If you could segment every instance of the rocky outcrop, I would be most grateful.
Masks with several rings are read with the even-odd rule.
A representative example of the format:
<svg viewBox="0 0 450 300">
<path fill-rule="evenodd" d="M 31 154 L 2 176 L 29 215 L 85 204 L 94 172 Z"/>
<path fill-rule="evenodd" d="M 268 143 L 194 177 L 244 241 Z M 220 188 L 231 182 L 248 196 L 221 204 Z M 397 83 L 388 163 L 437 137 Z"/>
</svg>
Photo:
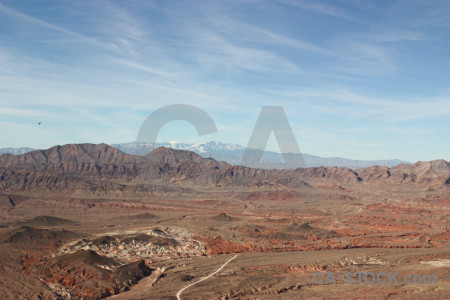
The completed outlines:
<svg viewBox="0 0 450 300">
<path fill-rule="evenodd" d="M 147 230 L 125 235 L 107 235 L 101 236 L 91 239 L 82 239 L 64 245 L 56 252 L 56 256 L 64 255 L 76 252 L 82 250 L 94 251 L 101 255 L 129 261 L 141 258 L 153 259 L 166 258 L 173 258 L 204 255 L 205 251 L 203 244 L 195 240 L 185 231 L 167 227 L 165 231 L 158 229 Z"/>
<path fill-rule="evenodd" d="M 380 184 L 401 184 L 444 185 L 450 183 L 450 163 L 444 160 L 436 160 L 432 161 L 426 161 L 424 162 L 420 161 L 410 165 L 408 164 L 401 164 L 392 168 L 382 167 L 371 167 L 359 170 L 358 169 L 358 174 L 365 182 Z"/>
<path fill-rule="evenodd" d="M 91 250 L 80 250 L 73 253 L 58 257 L 37 268 L 36 272 L 38 272 L 43 279 L 53 291 L 61 296 L 65 294 L 69 294 L 73 297 L 80 299 L 99 299 L 128 290 L 130 286 L 136 283 L 141 279 L 151 274 L 153 270 L 147 266 L 143 260 L 138 261 L 126 264 L 121 264 L 116 260 L 98 254 Z"/>
<path fill-rule="evenodd" d="M 7 233 L 0 235 L 0 243 L 15 244 L 27 244 L 25 245 L 36 244 L 46 246 L 58 246 L 69 240 L 75 239 L 80 237 L 80 234 L 65 230 L 53 230 L 39 229 L 27 226 L 23 226 Z"/>
</svg>

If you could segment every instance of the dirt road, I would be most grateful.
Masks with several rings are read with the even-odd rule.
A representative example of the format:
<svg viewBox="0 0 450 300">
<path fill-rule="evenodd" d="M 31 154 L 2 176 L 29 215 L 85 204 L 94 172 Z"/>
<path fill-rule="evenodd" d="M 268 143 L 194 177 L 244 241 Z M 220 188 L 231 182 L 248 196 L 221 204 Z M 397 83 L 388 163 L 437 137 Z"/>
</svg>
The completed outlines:
<svg viewBox="0 0 450 300">
<path fill-rule="evenodd" d="M 230 262 L 235 259 L 238 255 L 239 254 L 237 254 L 227 261 L 220 267 L 217 270 L 210 274 L 204 277 L 203 277 L 197 281 L 188 285 L 181 289 L 177 292 L 176 296 L 178 300 L 182 300 L 181 299 L 180 297 L 182 292 L 188 288 L 205 280 L 213 276 L 219 272 Z"/>
</svg>

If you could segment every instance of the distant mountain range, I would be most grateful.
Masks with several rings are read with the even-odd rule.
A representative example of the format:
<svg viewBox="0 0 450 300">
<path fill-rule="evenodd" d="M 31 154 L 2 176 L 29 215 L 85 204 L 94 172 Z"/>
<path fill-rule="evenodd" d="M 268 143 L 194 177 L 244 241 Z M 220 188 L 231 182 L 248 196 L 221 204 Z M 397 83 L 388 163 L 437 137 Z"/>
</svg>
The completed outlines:
<svg viewBox="0 0 450 300">
<path fill-rule="evenodd" d="M 31 151 L 35 150 L 35 149 L 27 147 L 23 147 L 19 148 L 0 148 L 0 155 L 2 154 L 6 154 L 8 153 L 16 155 L 24 154 Z"/>
<path fill-rule="evenodd" d="M 107 196 L 146 197 L 150 195 L 164 197 L 169 196 L 177 198 L 188 195 L 195 197 L 200 194 L 209 195 L 211 191 L 239 193 L 249 193 L 267 191 L 291 191 L 310 190 L 315 187 L 326 186 L 341 189 L 342 185 L 355 187 L 372 186 L 388 186 L 392 187 L 415 185 L 426 187 L 447 188 L 450 183 L 450 163 L 443 160 L 399 165 L 391 168 L 376 166 L 357 170 L 335 167 L 321 167 L 275 170 L 254 169 L 243 166 L 235 166 L 210 158 L 204 158 L 191 151 L 177 150 L 166 147 L 160 147 L 143 156 L 128 154 L 106 144 L 69 144 L 62 146 L 57 146 L 44 150 L 38 150 L 19 155 L 5 154 L 0 156 L 0 195 L 20 195 L 8 202 L 17 203 L 21 201 L 21 193 L 68 194 L 82 196 L 102 195 Z"/>
<path fill-rule="evenodd" d="M 112 146 L 128 154 L 144 155 L 156 148 L 161 147 L 169 147 L 173 149 L 191 151 L 205 158 L 213 158 L 219 161 L 224 161 L 232 165 L 243 165 L 249 167 L 256 167 L 250 163 L 242 163 L 241 161 L 246 148 L 241 145 L 211 141 L 207 143 L 192 143 L 162 142 L 154 144 L 132 142 L 128 143 L 112 144 Z M 352 169 L 358 169 L 373 166 L 381 166 L 392 167 L 403 163 L 410 164 L 409 162 L 396 159 L 386 160 L 356 160 L 338 157 L 321 157 L 308 154 L 302 154 L 306 167 L 318 167 L 322 166 L 327 167 L 344 167 Z M 289 164 L 282 164 L 284 161 L 281 153 L 270 151 L 265 151 L 260 162 L 268 164 L 267 168 L 272 168 L 274 164 L 278 164 L 279 168 L 289 168 Z M 29 152 L 35 149 L 27 147 L 21 148 L 0 148 L 0 154 L 8 153 L 17 155 Z M 264 168 L 264 164 L 259 164 L 258 167 Z"/>
</svg>

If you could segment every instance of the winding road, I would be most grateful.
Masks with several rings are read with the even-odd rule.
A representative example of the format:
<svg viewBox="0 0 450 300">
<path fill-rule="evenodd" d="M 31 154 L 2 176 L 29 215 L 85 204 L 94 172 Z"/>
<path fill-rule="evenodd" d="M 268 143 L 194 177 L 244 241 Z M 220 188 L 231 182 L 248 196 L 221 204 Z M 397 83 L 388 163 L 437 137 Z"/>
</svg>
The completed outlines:
<svg viewBox="0 0 450 300">
<path fill-rule="evenodd" d="M 181 300 L 181 298 L 180 297 L 182 292 L 188 288 L 205 280 L 213 276 L 219 272 L 230 262 L 238 256 L 238 254 L 237 254 L 227 261 L 220 267 L 217 270 L 210 274 L 204 277 L 203 277 L 197 281 L 186 286 L 178 291 L 176 295 L 177 300 Z"/>
</svg>

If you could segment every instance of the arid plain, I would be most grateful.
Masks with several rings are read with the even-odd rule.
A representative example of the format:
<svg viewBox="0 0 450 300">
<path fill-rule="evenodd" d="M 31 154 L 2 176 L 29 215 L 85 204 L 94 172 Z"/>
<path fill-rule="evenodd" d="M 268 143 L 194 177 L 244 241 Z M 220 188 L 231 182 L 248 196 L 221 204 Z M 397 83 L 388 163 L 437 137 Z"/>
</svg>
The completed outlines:
<svg viewBox="0 0 450 300">
<path fill-rule="evenodd" d="M 0 248 L 2 253 L 0 271 L 0 299 L 183 299 L 447 299 L 450 293 L 450 163 L 440 160 L 387 167 L 372 167 L 354 170 L 334 167 L 276 170 L 253 169 L 204 158 L 188 151 L 159 148 L 144 156 L 129 155 L 105 144 L 73 144 L 16 155 L 0 155 L 0 193 L 1 213 Z M 350 283 L 336 277 L 347 273 L 397 273 L 398 282 L 357 282 Z M 405 275 L 434 276 L 437 281 L 406 284 L 401 280 Z M 336 275 L 335 282 L 324 282 L 328 273 Z"/>
</svg>

